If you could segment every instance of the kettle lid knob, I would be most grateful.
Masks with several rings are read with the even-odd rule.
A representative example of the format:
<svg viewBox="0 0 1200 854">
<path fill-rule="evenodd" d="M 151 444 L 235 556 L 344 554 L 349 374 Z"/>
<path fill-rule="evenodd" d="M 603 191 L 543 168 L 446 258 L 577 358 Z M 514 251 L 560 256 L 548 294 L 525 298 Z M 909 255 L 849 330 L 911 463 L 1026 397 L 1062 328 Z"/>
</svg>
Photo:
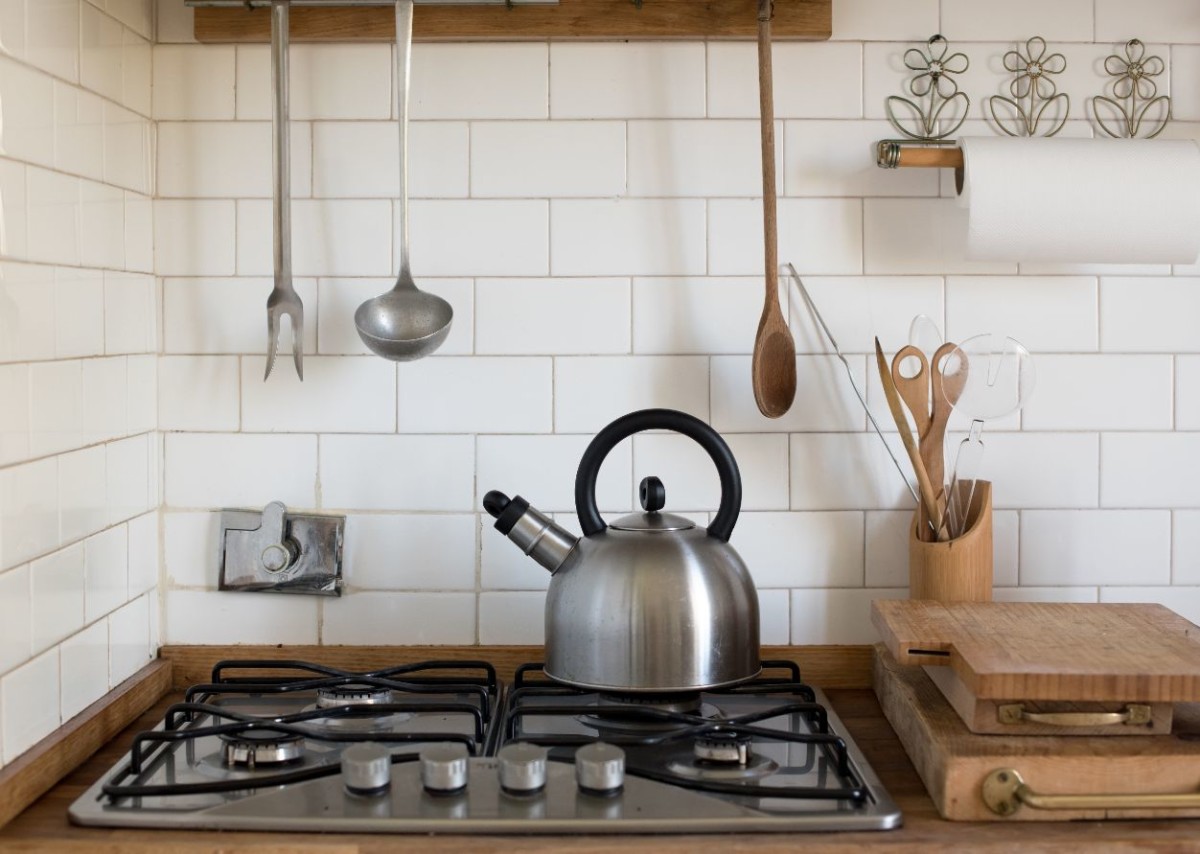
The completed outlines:
<svg viewBox="0 0 1200 854">
<path fill-rule="evenodd" d="M 640 503 L 644 510 L 652 513 L 660 511 L 665 505 L 665 487 L 661 480 L 654 476 L 648 476 L 641 481 L 639 489 Z"/>
</svg>

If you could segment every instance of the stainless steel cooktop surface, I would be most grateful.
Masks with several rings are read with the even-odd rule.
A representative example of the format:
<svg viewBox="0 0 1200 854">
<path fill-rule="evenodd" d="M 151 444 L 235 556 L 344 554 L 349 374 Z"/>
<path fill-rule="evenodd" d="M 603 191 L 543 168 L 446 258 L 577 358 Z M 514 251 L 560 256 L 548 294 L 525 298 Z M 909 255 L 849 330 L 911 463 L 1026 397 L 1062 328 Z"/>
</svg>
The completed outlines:
<svg viewBox="0 0 1200 854">
<path fill-rule="evenodd" d="M 794 663 L 764 662 L 763 676 L 738 688 L 684 695 L 609 696 L 567 688 L 546 679 L 536 664 L 523 666 L 506 691 L 487 662 L 425 662 L 365 673 L 351 673 L 300 662 L 221 662 L 209 683 L 193 687 L 154 730 L 138 735 L 130 753 L 70 807 L 71 821 L 83 825 L 296 831 L 426 833 L 661 833 L 882 830 L 900 826 L 901 815 L 821 692 L 803 684 Z"/>
</svg>

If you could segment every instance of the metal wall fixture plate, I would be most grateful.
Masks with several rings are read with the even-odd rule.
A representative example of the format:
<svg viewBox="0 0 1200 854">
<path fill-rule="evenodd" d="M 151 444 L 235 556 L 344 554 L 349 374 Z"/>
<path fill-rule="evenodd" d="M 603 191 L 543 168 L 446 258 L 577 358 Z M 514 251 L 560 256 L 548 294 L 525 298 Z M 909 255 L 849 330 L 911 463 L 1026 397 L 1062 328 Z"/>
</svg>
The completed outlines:
<svg viewBox="0 0 1200 854">
<path fill-rule="evenodd" d="M 283 502 L 270 502 L 263 511 L 222 510 L 218 544 L 219 566 L 219 589 L 258 592 L 277 592 L 341 596 L 345 516 L 288 514 Z"/>
</svg>

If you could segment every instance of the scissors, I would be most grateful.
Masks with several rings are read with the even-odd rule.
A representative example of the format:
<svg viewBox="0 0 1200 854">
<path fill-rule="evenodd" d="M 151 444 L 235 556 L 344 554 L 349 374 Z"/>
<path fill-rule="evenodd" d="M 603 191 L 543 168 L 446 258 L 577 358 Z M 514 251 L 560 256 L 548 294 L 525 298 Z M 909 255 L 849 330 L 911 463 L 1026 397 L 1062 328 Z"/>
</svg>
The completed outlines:
<svg viewBox="0 0 1200 854">
<path fill-rule="evenodd" d="M 895 355 L 891 364 L 892 377 L 902 400 L 912 414 L 917 431 L 919 452 L 931 482 L 939 492 L 940 499 L 944 501 L 945 468 L 944 461 L 944 445 L 947 423 L 954 404 L 962 392 L 966 378 L 965 373 L 946 376 L 939 370 L 931 370 L 930 363 L 921 349 L 911 344 L 900 349 Z M 937 348 L 931 363 L 936 367 L 956 349 L 957 345 L 948 341 Z M 916 360 L 917 370 L 907 375 L 902 368 L 906 360 Z"/>
</svg>

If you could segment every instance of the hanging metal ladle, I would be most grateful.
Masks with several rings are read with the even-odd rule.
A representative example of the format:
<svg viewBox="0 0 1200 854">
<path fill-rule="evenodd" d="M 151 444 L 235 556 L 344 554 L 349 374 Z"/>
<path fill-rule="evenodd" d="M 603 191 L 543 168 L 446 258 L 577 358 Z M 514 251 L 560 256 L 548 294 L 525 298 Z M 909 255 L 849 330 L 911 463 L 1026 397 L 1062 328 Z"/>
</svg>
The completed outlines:
<svg viewBox="0 0 1200 854">
<path fill-rule="evenodd" d="M 362 303 L 355 313 L 355 323 L 359 336 L 371 351 L 384 358 L 396 361 L 415 360 L 431 354 L 441 345 L 449 333 L 454 312 L 446 300 L 417 288 L 410 271 L 409 252 L 407 118 L 411 56 L 413 0 L 397 0 L 396 5 L 396 57 L 395 80 L 399 129 L 400 251 L 399 271 L 393 290 Z"/>
</svg>

